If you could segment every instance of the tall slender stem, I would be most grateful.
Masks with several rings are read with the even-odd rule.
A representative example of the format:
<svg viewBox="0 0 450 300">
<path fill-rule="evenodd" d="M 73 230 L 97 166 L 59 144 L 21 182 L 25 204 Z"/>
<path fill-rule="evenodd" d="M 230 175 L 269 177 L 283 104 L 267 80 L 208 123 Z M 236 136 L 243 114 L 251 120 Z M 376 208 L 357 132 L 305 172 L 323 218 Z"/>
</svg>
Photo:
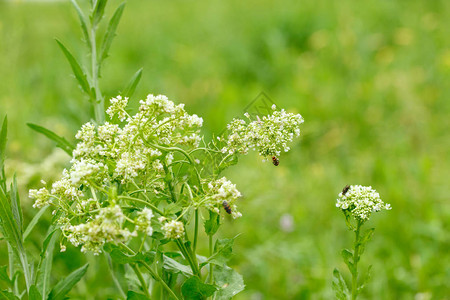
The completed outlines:
<svg viewBox="0 0 450 300">
<path fill-rule="evenodd" d="M 139 261 L 139 263 L 143 265 L 149 272 L 152 277 L 157 280 L 168 293 L 174 298 L 178 300 L 180 300 L 179 299 L 169 286 L 166 283 L 159 275 L 156 271 L 151 268 L 145 261 Z M 132 255 L 136 255 L 136 252 L 134 251 L 124 243 L 119 244 L 125 249 Z"/>
<path fill-rule="evenodd" d="M 112 262 L 111 258 L 109 254 L 105 252 L 105 256 L 107 260 L 108 265 L 112 279 L 118 290 L 121 296 L 125 299 L 127 298 L 127 297 L 122 288 L 116 276 L 115 276 Z"/>
<path fill-rule="evenodd" d="M 198 232 L 198 220 L 199 218 L 198 213 L 198 209 L 196 208 L 194 213 L 195 217 L 195 222 L 194 227 L 195 225 L 194 232 L 193 249 L 194 254 L 195 256 L 197 246 Z"/>
<path fill-rule="evenodd" d="M 355 240 L 353 258 L 353 262 L 354 268 L 352 274 L 352 300 L 354 300 L 357 298 L 358 290 L 358 283 L 357 285 L 358 273 L 357 267 L 360 257 L 359 258 L 360 240 L 360 230 L 362 223 L 358 220 L 357 225 L 355 232 Z"/>
<path fill-rule="evenodd" d="M 147 285 L 139 268 L 137 265 L 138 264 L 130 264 L 131 267 L 136 274 L 143 290 L 145 294 L 150 300 L 151 296 L 148 289 Z"/>
<path fill-rule="evenodd" d="M 95 93 L 95 98 L 91 99 L 94 105 L 95 119 L 98 124 L 103 124 L 105 120 L 104 107 L 104 99 L 102 95 L 101 91 L 99 87 L 99 68 L 97 58 L 96 32 L 97 29 L 96 26 L 92 26 L 90 38 L 91 38 L 91 52 L 92 82 Z"/>
<path fill-rule="evenodd" d="M 209 235 L 209 256 L 211 257 L 213 254 L 213 234 Z M 210 262 L 209 267 L 209 283 L 212 284 L 213 284 L 214 280 L 213 279 L 213 266 Z"/>
</svg>

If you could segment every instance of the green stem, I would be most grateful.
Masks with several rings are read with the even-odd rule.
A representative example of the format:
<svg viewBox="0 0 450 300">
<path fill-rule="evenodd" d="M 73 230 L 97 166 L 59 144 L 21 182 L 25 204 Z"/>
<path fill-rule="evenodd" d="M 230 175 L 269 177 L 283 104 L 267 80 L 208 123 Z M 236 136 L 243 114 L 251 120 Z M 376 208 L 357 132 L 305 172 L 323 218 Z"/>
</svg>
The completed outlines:
<svg viewBox="0 0 450 300">
<path fill-rule="evenodd" d="M 164 215 L 165 214 L 154 205 L 144 200 L 137 198 L 126 196 L 118 196 L 119 199 L 125 199 L 130 200 L 144 204 L 150 207 L 159 214 L 162 215 Z"/>
<path fill-rule="evenodd" d="M 188 262 L 194 275 L 200 277 L 199 274 L 198 264 L 196 264 L 196 258 L 194 262 L 194 260 L 191 256 L 191 254 L 189 250 L 188 250 L 180 239 L 176 239 L 175 241 L 178 247 L 182 253 L 184 257 Z"/>
<path fill-rule="evenodd" d="M 97 57 L 96 33 L 96 26 L 91 27 L 91 36 L 90 34 L 91 42 L 91 55 L 92 79 L 92 83 L 95 93 L 95 98 L 90 97 L 93 102 L 95 115 L 95 119 L 98 124 L 103 124 L 105 120 L 104 105 L 104 99 L 100 90 L 98 80 L 99 82 L 99 73 L 98 75 L 99 67 Z"/>
<path fill-rule="evenodd" d="M 209 256 L 211 257 L 213 254 L 213 234 L 209 235 Z M 210 272 L 209 277 L 209 283 L 212 284 L 213 284 L 213 266 L 210 262 L 209 267 Z"/>
<path fill-rule="evenodd" d="M 110 255 L 105 252 L 105 256 L 107 260 L 110 273 L 114 283 L 123 299 L 126 299 L 127 297 L 120 284 L 116 276 L 115 277 L 112 261 Z"/>
<path fill-rule="evenodd" d="M 198 232 L 198 220 L 199 218 L 198 213 L 198 209 L 195 209 L 194 216 L 195 214 L 195 222 L 194 226 L 195 226 L 194 230 L 194 234 L 193 249 L 194 254 L 195 256 L 197 246 Z"/>
<path fill-rule="evenodd" d="M 176 296 L 176 295 L 165 282 L 158 274 L 157 272 L 152 269 L 151 268 L 145 261 L 139 261 L 139 263 L 143 265 L 149 272 L 152 277 L 157 280 L 168 293 L 173 297 L 178 300 L 180 299 Z M 119 244 L 125 249 L 132 255 L 136 255 L 136 252 L 135 252 L 129 247 L 125 244 L 123 243 Z"/>
<path fill-rule="evenodd" d="M 130 264 L 131 267 L 136 274 L 143 290 L 145 294 L 150 300 L 151 296 L 148 289 L 147 285 L 137 264 Z"/>
<path fill-rule="evenodd" d="M 355 232 L 355 242 L 354 247 L 353 260 L 354 268 L 352 274 L 352 300 L 354 300 L 357 298 L 358 290 L 357 280 L 358 278 L 358 273 L 357 266 L 360 259 L 359 255 L 360 243 L 360 230 L 362 223 L 358 220 L 357 225 Z"/>
<path fill-rule="evenodd" d="M 159 275 L 159 274 L 152 269 L 151 268 L 148 264 L 143 261 L 140 261 L 140 262 L 149 272 L 153 278 L 160 282 L 165 291 L 166 291 L 175 299 L 179 300 L 179 299 L 175 293 L 173 291 Z"/>
</svg>

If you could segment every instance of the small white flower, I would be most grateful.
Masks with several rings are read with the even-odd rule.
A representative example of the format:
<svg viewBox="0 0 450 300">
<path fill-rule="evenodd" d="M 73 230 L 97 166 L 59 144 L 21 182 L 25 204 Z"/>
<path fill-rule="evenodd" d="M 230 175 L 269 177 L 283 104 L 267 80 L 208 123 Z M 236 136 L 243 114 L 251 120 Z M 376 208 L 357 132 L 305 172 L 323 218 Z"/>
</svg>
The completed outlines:
<svg viewBox="0 0 450 300">
<path fill-rule="evenodd" d="M 391 208 L 390 204 L 387 204 L 382 201 L 378 193 L 369 186 L 353 185 L 346 191 L 342 192 L 338 195 L 339 197 L 337 200 L 336 206 L 344 211 L 348 211 L 357 219 L 361 221 L 367 221 L 372 213 L 383 209 L 390 210 Z"/>
<path fill-rule="evenodd" d="M 164 237 L 167 239 L 177 239 L 182 237 L 184 233 L 184 226 L 182 222 L 171 220 L 163 225 L 162 228 L 164 232 Z"/>
</svg>

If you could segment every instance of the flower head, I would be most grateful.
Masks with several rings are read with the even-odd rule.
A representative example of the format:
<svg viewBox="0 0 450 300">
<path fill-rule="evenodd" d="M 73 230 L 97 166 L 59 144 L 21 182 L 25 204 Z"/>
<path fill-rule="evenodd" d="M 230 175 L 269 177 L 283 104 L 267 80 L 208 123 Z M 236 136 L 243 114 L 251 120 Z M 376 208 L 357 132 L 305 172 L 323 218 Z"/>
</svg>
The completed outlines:
<svg viewBox="0 0 450 300">
<path fill-rule="evenodd" d="M 275 156 L 279 156 L 282 151 L 286 152 L 290 150 L 288 143 L 292 142 L 294 137 L 300 136 L 300 130 L 299 126 L 304 122 L 303 117 L 299 114 L 288 113 L 284 110 L 276 111 L 276 106 L 273 106 L 274 112 L 270 115 L 264 116 L 260 119 L 248 123 L 240 119 L 234 119 L 228 126 L 229 133 L 226 146 L 221 150 L 225 153 L 227 152 L 231 154 L 236 153 L 247 154 L 249 149 L 257 151 L 262 157 Z M 246 114 L 247 118 L 250 115 Z"/>
<path fill-rule="evenodd" d="M 383 209 L 390 210 L 391 208 L 390 204 L 384 203 L 381 199 L 378 193 L 371 187 L 364 186 L 358 185 L 352 185 L 345 191 L 340 193 L 337 200 L 336 207 L 341 208 L 344 212 L 348 212 L 352 215 L 358 220 L 363 222 L 368 220 L 372 212 L 379 211 Z"/>
<path fill-rule="evenodd" d="M 182 237 L 184 233 L 184 227 L 183 223 L 179 221 L 171 220 L 163 225 L 162 228 L 164 233 L 164 237 L 167 239 L 177 239 Z"/>
</svg>

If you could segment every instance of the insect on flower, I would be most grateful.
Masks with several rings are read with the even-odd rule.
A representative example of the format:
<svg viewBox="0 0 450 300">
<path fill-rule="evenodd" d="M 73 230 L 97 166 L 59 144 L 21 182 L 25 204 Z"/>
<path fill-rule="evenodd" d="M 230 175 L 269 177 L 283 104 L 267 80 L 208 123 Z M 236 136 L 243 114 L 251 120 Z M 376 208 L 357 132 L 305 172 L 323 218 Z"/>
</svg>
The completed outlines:
<svg viewBox="0 0 450 300">
<path fill-rule="evenodd" d="M 231 208 L 228 202 L 227 201 L 223 201 L 222 205 L 223 205 L 224 210 L 229 214 L 233 213 L 232 212 Z"/>
<path fill-rule="evenodd" d="M 275 156 L 272 157 L 272 162 L 274 166 L 278 166 L 279 164 L 279 159 Z"/>
<path fill-rule="evenodd" d="M 345 195 L 348 191 L 350 188 L 350 187 L 351 186 L 347 185 L 343 188 L 342 193 L 342 195 Z"/>
</svg>

